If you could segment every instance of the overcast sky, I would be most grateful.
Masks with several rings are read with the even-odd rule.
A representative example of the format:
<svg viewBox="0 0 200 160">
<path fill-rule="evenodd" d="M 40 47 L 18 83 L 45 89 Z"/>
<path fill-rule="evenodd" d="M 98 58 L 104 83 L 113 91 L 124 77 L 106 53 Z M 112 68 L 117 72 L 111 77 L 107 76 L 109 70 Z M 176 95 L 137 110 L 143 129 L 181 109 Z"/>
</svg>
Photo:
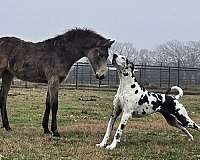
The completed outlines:
<svg viewBox="0 0 200 160">
<path fill-rule="evenodd" d="M 145 48 L 152 49 L 160 44 L 170 40 L 180 40 L 184 41 L 195 40 L 200 40 L 200 0 L 122 0 L 70 0 L 9 0 L 0 0 L 0 36 L 16 36 L 29 41 L 40 41 L 54 36 L 58 34 L 62 34 L 65 30 L 75 27 L 86 27 L 94 30 L 106 37 L 114 39 L 121 42 L 130 42 L 134 44 L 136 48 Z"/>
</svg>

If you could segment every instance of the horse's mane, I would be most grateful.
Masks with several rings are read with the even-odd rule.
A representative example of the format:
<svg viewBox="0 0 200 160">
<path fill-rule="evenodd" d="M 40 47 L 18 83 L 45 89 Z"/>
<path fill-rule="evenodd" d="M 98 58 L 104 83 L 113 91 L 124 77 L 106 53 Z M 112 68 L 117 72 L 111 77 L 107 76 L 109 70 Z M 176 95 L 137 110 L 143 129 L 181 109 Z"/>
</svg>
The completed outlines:
<svg viewBox="0 0 200 160">
<path fill-rule="evenodd" d="M 79 39 L 77 38 L 88 37 L 88 36 L 91 37 L 101 39 L 106 39 L 99 34 L 92 30 L 86 28 L 84 29 L 79 28 L 75 28 L 73 29 L 72 29 L 68 31 L 63 34 L 65 37 L 65 38 L 74 39 L 72 38 L 77 39 L 75 38 Z"/>
<path fill-rule="evenodd" d="M 100 40 L 105 40 L 105 38 L 99 34 L 92 30 L 86 28 L 84 29 L 79 28 L 76 28 L 69 30 L 62 34 L 58 35 L 53 38 L 48 39 L 43 42 L 46 42 L 58 40 L 64 40 L 65 42 L 68 41 L 73 40 L 80 39 L 84 38 L 89 37 Z"/>
</svg>

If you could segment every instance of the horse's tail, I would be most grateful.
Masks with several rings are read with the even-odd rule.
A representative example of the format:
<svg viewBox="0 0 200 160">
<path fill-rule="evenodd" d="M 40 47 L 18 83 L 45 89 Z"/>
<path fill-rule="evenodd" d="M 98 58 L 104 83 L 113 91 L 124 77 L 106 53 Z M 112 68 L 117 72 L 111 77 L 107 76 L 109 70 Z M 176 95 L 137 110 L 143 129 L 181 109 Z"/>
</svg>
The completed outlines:
<svg viewBox="0 0 200 160">
<path fill-rule="evenodd" d="M 170 88 L 166 91 L 166 95 L 167 94 L 172 90 L 177 90 L 179 92 L 178 95 L 174 96 L 177 100 L 181 97 L 183 96 L 183 91 L 180 87 L 176 86 L 174 86 Z"/>
</svg>

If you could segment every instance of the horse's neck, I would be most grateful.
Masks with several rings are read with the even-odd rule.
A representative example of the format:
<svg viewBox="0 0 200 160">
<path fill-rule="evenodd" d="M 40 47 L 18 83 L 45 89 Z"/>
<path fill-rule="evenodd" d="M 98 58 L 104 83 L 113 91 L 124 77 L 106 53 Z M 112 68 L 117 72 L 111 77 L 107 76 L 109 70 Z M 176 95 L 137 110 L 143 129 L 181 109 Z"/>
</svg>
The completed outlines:
<svg viewBox="0 0 200 160">
<path fill-rule="evenodd" d="M 66 70 L 67 68 L 69 70 L 73 64 L 77 62 L 79 60 L 84 57 L 84 54 L 80 53 L 82 52 L 78 50 L 74 51 L 73 53 L 73 51 L 66 54 L 63 58 L 63 62 L 64 62 L 66 66 Z"/>
<path fill-rule="evenodd" d="M 41 43 L 46 49 L 47 46 L 47 50 L 55 50 L 55 51 L 62 62 L 66 67 L 66 71 L 68 71 L 74 63 L 78 61 L 80 59 L 85 56 L 84 52 L 86 52 L 80 48 L 84 48 L 83 47 L 74 45 L 75 44 L 77 43 L 75 41 L 74 44 L 72 44 L 72 42 L 65 41 L 67 42 L 65 42 L 55 38 L 51 38 L 53 39 L 50 39 Z"/>
</svg>

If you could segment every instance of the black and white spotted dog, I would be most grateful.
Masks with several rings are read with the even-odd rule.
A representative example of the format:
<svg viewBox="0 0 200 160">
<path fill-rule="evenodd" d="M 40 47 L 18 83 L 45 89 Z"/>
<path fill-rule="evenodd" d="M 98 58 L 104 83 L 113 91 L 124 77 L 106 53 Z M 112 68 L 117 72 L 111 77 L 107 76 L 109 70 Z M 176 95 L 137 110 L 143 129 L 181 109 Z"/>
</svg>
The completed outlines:
<svg viewBox="0 0 200 160">
<path fill-rule="evenodd" d="M 106 146 L 107 142 L 109 138 L 114 124 L 118 116 L 123 112 L 120 123 L 115 135 L 112 143 L 105 148 L 110 149 L 114 149 L 121 138 L 122 132 L 126 125 L 129 117 L 140 117 L 149 115 L 156 112 L 160 112 L 164 117 L 169 124 L 182 130 L 188 136 L 189 140 L 193 140 L 193 137 L 186 128 L 192 128 L 200 131 L 200 127 L 194 122 L 191 119 L 188 115 L 186 110 L 183 106 L 178 100 L 183 94 L 182 88 L 175 86 L 170 89 L 175 89 L 180 93 L 175 96 L 171 96 L 164 94 L 149 92 L 142 86 L 138 83 L 134 75 L 134 65 L 127 60 L 124 56 L 114 54 L 112 62 L 117 69 L 119 76 L 120 80 L 120 84 L 116 94 L 113 101 L 113 111 L 109 121 L 105 135 L 101 143 L 96 146 L 102 147 Z"/>
</svg>

